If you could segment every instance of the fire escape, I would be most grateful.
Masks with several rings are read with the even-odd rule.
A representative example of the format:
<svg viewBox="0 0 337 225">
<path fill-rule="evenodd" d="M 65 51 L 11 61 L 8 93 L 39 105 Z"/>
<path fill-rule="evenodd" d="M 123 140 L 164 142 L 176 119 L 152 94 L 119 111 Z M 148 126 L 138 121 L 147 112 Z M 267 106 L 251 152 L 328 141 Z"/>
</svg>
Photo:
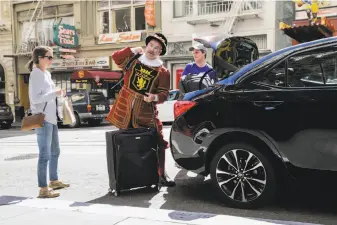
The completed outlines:
<svg viewBox="0 0 337 225">
<path fill-rule="evenodd" d="M 255 1 L 239 0 L 235 0 L 231 1 L 217 1 L 207 2 L 202 5 L 198 5 L 198 12 L 189 13 L 189 17 L 187 19 L 187 23 L 191 25 L 204 24 L 209 24 L 215 27 L 221 26 L 223 33 L 227 34 L 231 34 L 233 29 L 238 21 L 241 19 L 246 19 L 250 18 L 259 17 L 259 15 L 263 9 L 263 1 L 253 0 Z M 194 7 L 189 6 L 189 10 Z"/>
<path fill-rule="evenodd" d="M 228 15 L 226 15 L 225 21 L 222 28 L 224 29 L 222 29 L 225 33 L 226 34 L 231 34 L 232 32 L 232 30 L 236 23 L 241 12 L 242 7 L 244 2 L 244 0 L 236 0 L 238 1 L 233 1 L 231 7 L 230 11 L 229 11 Z"/>
<path fill-rule="evenodd" d="M 20 42 L 21 43 L 16 46 L 16 51 L 13 56 L 23 56 L 30 55 L 33 49 L 37 46 L 46 44 L 43 37 L 41 39 L 41 35 L 38 34 L 38 23 L 39 19 L 43 19 L 43 10 L 45 2 L 45 0 L 32 0 L 32 4 L 36 3 L 35 7 L 33 12 L 31 13 L 32 9 L 29 9 L 28 14 L 27 12 L 27 17 L 30 17 L 29 24 L 29 26 L 23 27 L 22 26 L 22 31 L 20 35 L 21 35 Z"/>
</svg>

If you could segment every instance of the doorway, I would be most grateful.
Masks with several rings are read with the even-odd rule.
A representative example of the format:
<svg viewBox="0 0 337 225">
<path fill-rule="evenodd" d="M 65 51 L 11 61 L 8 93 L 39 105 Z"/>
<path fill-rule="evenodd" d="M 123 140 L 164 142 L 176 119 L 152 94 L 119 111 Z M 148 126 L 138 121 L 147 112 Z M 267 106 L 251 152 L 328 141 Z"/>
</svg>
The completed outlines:
<svg viewBox="0 0 337 225">
<path fill-rule="evenodd" d="M 178 89 L 179 87 L 179 81 L 185 68 L 187 63 L 190 63 L 188 62 L 184 63 L 177 63 L 172 65 L 172 72 L 173 76 L 172 82 L 173 86 L 172 84 L 172 89 Z"/>
</svg>

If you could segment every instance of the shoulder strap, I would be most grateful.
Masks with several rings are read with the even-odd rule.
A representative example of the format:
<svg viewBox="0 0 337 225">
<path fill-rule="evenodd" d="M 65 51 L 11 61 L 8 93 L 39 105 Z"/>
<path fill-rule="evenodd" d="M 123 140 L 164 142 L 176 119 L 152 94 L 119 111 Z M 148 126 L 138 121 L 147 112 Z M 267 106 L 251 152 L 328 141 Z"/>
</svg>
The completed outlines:
<svg viewBox="0 0 337 225">
<path fill-rule="evenodd" d="M 124 68 L 125 70 L 129 70 L 132 63 L 142 55 L 138 53 L 132 57 L 131 58 L 128 62 Z M 111 90 L 115 88 L 117 86 L 123 81 L 124 77 L 124 72 L 122 76 L 120 79 L 111 89 Z"/>
<path fill-rule="evenodd" d="M 43 107 L 43 112 L 44 112 L 48 102 L 46 102 L 44 108 Z"/>
<path fill-rule="evenodd" d="M 132 57 L 130 59 L 124 68 L 125 70 L 129 70 L 132 63 L 142 55 L 138 53 L 136 54 Z"/>
<path fill-rule="evenodd" d="M 203 79 L 204 79 L 209 72 L 214 71 L 213 67 L 212 69 L 210 69 L 206 72 L 204 73 L 199 82 L 198 88 L 199 88 L 200 91 L 201 89 L 201 87 Z"/>
</svg>

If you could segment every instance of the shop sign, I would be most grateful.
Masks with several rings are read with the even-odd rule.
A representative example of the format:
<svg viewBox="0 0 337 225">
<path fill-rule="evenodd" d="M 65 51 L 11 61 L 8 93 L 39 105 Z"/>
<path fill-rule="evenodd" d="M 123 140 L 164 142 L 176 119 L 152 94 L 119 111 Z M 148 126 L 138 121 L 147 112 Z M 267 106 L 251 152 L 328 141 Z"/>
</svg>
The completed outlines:
<svg viewBox="0 0 337 225">
<path fill-rule="evenodd" d="M 337 6 L 337 2 L 333 0 L 319 0 L 317 1 L 319 9 L 320 10 L 326 7 L 335 7 Z M 295 4 L 295 7 L 296 11 L 305 10 L 306 10 L 306 6 L 308 5 L 307 1 L 302 0 L 303 5 L 302 6 L 298 6 L 298 4 Z"/>
<path fill-rule="evenodd" d="M 74 49 L 71 49 L 59 48 L 59 52 L 70 53 L 75 53 L 78 52 Z"/>
<path fill-rule="evenodd" d="M 142 31 L 134 31 L 130 32 L 113 33 L 107 34 L 100 34 L 98 40 L 98 44 L 103 44 L 122 43 L 127 43 L 141 41 L 142 33 Z"/>
<path fill-rule="evenodd" d="M 78 76 L 79 78 L 83 78 L 85 74 L 84 75 L 84 70 L 83 72 L 82 70 L 78 72 Z"/>
<path fill-rule="evenodd" d="M 88 80 L 72 80 L 72 82 L 77 83 L 88 83 Z"/>
<path fill-rule="evenodd" d="M 155 0 L 146 0 L 144 13 L 145 19 L 147 24 L 153 27 L 157 26 L 156 25 L 155 20 L 156 19 L 155 14 Z"/>
<path fill-rule="evenodd" d="M 107 55 L 107 57 L 89 58 L 77 58 L 73 60 L 65 59 L 59 59 L 53 60 L 53 62 L 51 66 L 51 71 L 59 71 L 80 70 L 101 69 L 110 69 L 110 59 Z"/>
<path fill-rule="evenodd" d="M 337 7 L 332 7 L 334 8 L 321 8 L 318 13 L 318 16 L 316 17 L 328 17 L 337 16 Z M 308 19 L 306 11 L 297 11 L 295 14 L 295 20 L 301 20 Z"/>
<path fill-rule="evenodd" d="M 119 80 L 114 79 L 108 80 L 110 79 L 104 79 L 103 82 L 115 83 Z"/>
<path fill-rule="evenodd" d="M 79 40 L 75 26 L 70 25 L 66 24 L 61 24 L 57 25 L 54 25 L 53 27 L 54 33 L 53 40 L 56 45 L 67 48 L 74 48 L 78 46 L 79 42 Z"/>
<path fill-rule="evenodd" d="M 97 74 L 95 77 L 95 82 L 98 83 L 100 82 L 100 78 Z"/>
</svg>

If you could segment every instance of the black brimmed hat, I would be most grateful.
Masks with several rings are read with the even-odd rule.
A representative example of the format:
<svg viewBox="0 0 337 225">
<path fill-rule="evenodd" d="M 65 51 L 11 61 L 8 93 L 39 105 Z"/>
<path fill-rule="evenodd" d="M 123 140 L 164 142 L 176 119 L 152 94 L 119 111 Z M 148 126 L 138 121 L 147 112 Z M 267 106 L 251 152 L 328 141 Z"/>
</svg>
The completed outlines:
<svg viewBox="0 0 337 225">
<path fill-rule="evenodd" d="M 150 35 L 146 38 L 146 41 L 145 42 L 147 46 L 149 42 L 154 39 L 158 41 L 162 46 L 162 51 L 160 55 L 165 55 L 167 47 L 167 40 L 165 36 L 163 34 L 159 33 L 155 33 Z"/>
</svg>

